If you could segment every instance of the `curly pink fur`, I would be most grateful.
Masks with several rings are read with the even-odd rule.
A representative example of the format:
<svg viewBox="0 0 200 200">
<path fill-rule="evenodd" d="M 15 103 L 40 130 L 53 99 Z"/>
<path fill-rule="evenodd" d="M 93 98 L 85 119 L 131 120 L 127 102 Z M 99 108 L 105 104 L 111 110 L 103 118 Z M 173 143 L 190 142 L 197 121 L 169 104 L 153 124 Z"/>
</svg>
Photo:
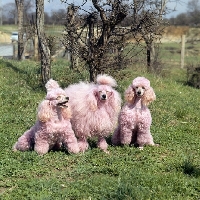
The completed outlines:
<svg viewBox="0 0 200 200">
<path fill-rule="evenodd" d="M 144 77 L 138 77 L 133 80 L 131 85 L 125 90 L 124 97 L 126 102 L 121 111 L 119 115 L 118 122 L 118 126 L 115 130 L 111 140 L 114 145 L 126 144 L 130 144 L 132 143 L 142 148 L 145 144 L 154 145 L 153 138 L 150 132 L 150 128 L 152 120 L 151 116 L 150 111 L 147 106 L 156 99 L 156 96 L 153 89 L 150 85 L 150 81 Z M 136 89 L 140 87 L 143 91 L 144 89 L 144 93 L 141 97 L 136 94 Z"/>
<path fill-rule="evenodd" d="M 42 155 L 46 153 L 52 149 L 60 149 L 63 144 L 66 147 L 70 153 L 78 153 L 79 151 L 78 143 L 71 125 L 70 119 L 71 117 L 71 111 L 70 107 L 68 103 L 68 98 L 66 95 L 64 90 L 60 88 L 57 82 L 51 79 L 46 83 L 47 94 L 45 99 L 40 103 L 38 107 L 37 118 L 35 125 L 25 132 L 18 140 L 15 144 L 13 148 L 14 151 L 18 150 L 23 151 L 30 150 L 34 149 L 37 153 Z"/>
<path fill-rule="evenodd" d="M 72 126 L 78 139 L 79 146 L 81 151 L 85 151 L 88 147 L 87 139 L 90 137 L 98 137 L 98 142 L 97 146 L 104 151 L 107 152 L 108 145 L 105 138 L 111 134 L 115 127 L 117 123 L 117 117 L 121 107 L 121 95 L 112 87 L 117 85 L 115 80 L 111 76 L 105 75 L 98 75 L 96 84 L 92 83 L 88 83 L 82 82 L 75 84 L 71 85 L 65 89 L 67 95 L 71 99 L 72 116 L 71 123 L 72 121 Z"/>
</svg>

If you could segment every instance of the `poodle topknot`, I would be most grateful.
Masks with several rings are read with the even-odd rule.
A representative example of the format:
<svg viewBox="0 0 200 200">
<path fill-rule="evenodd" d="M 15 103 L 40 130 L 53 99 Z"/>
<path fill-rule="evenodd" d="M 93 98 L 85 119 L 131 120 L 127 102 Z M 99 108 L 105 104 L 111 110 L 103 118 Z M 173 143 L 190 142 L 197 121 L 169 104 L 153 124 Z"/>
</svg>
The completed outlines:
<svg viewBox="0 0 200 200">
<path fill-rule="evenodd" d="M 132 87 L 135 88 L 139 86 L 140 85 L 141 87 L 141 85 L 145 88 L 146 88 L 147 91 L 150 87 L 150 81 L 144 77 L 139 77 L 135 78 L 132 82 Z"/>
<path fill-rule="evenodd" d="M 133 144 L 141 149 L 142 149 L 144 145 L 155 145 L 153 138 L 150 131 L 150 127 L 152 122 L 152 119 L 150 111 L 147 106 L 156 99 L 156 96 L 153 89 L 150 85 L 150 81 L 144 77 L 138 77 L 133 80 L 131 85 L 126 89 L 125 94 L 125 100 L 126 102 L 121 111 L 119 115 L 118 122 L 118 126 L 115 130 L 111 140 L 114 145 L 119 145 L 121 144 L 126 145 Z"/>
<path fill-rule="evenodd" d="M 39 104 L 37 114 L 37 120 L 34 126 L 32 127 L 23 134 L 14 145 L 13 150 L 25 151 L 34 149 L 37 153 L 41 155 L 46 154 L 50 150 L 54 149 L 58 150 L 64 145 L 67 149 L 69 153 L 78 153 L 79 151 L 78 143 L 71 125 L 70 119 L 71 117 L 71 111 L 70 107 L 68 103 L 69 97 L 67 97 L 64 90 L 60 88 L 57 82 L 51 79 L 46 83 L 47 94 L 44 100 Z"/>
<path fill-rule="evenodd" d="M 65 89 L 67 96 L 69 96 L 72 110 L 72 116 L 71 123 L 72 121 L 72 126 L 78 139 L 79 149 L 83 152 L 88 149 L 89 143 L 88 145 L 87 139 L 91 137 L 97 137 L 98 139 L 97 146 L 104 151 L 108 153 L 107 149 L 108 145 L 105 138 L 111 134 L 115 127 L 117 123 L 117 117 L 121 107 L 121 96 L 113 87 L 117 86 L 116 82 L 111 76 L 105 75 L 98 75 L 96 80 L 96 84 L 92 83 L 81 82 L 76 84 L 70 85 Z"/>
<path fill-rule="evenodd" d="M 105 74 L 103 75 L 97 75 L 97 76 L 96 80 L 97 84 L 102 85 L 107 85 L 113 87 L 117 87 L 117 82 L 112 77 Z"/>
<path fill-rule="evenodd" d="M 60 88 L 59 84 L 57 83 L 58 82 L 52 79 L 50 79 L 45 85 L 45 87 L 47 91 L 48 92 L 53 89 Z"/>
</svg>

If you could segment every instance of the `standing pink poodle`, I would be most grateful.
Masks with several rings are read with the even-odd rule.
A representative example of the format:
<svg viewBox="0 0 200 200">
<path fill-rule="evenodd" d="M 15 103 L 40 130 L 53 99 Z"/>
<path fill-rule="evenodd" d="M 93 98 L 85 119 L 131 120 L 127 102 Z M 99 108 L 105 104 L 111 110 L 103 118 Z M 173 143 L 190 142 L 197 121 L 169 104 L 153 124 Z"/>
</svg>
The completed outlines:
<svg viewBox="0 0 200 200">
<path fill-rule="evenodd" d="M 105 138 L 110 135 L 116 126 L 118 114 L 120 110 L 121 106 L 121 96 L 113 87 L 117 86 L 116 82 L 111 76 L 105 75 L 98 75 L 97 78 L 96 83 L 89 83 L 81 82 L 77 84 L 70 85 L 69 87 L 65 89 L 67 95 L 71 99 L 70 103 L 72 110 L 72 126 L 78 139 L 78 143 L 81 151 L 83 152 L 88 149 L 88 144 L 87 139 L 90 137 L 97 137 L 98 141 L 97 146 L 104 151 L 107 152 L 108 145 Z"/>
<path fill-rule="evenodd" d="M 30 150 L 34 149 L 38 154 L 46 154 L 49 150 L 54 149 L 60 149 L 63 143 L 70 153 L 78 153 L 79 151 L 78 143 L 73 130 L 72 129 L 70 120 L 71 116 L 71 112 L 70 108 L 68 104 L 69 97 L 67 97 L 64 90 L 60 88 L 57 82 L 51 79 L 46 84 L 47 93 L 46 97 L 40 104 L 38 108 L 37 118 L 38 118 L 35 124 L 31 129 L 26 131 L 17 141 L 13 148 L 14 151 L 18 150 L 23 151 Z"/>
<path fill-rule="evenodd" d="M 127 144 L 133 144 L 138 145 L 141 150 L 144 145 L 154 145 L 153 138 L 150 132 L 150 128 L 152 121 L 151 113 L 147 106 L 150 103 L 156 99 L 156 97 L 153 89 L 150 85 L 150 81 L 143 77 L 136 77 L 132 82 L 132 83 L 125 92 L 125 99 L 126 103 L 123 107 L 120 113 L 118 121 L 118 126 L 115 131 L 112 137 L 112 142 L 114 145 Z"/>
</svg>

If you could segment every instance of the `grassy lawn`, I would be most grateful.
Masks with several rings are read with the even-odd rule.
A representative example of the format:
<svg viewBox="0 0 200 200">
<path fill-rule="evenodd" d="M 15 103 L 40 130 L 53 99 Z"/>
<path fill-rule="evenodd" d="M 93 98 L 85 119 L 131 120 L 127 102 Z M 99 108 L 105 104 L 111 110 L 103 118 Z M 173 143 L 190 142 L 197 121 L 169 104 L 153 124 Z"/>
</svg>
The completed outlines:
<svg viewBox="0 0 200 200">
<path fill-rule="evenodd" d="M 186 73 L 184 69 L 172 67 L 169 75 L 162 77 L 150 74 L 140 70 L 128 69 L 118 72 L 114 76 L 118 83 L 118 91 L 123 95 L 124 90 L 136 76 L 145 76 L 150 80 L 158 99 L 150 105 L 153 121 L 151 129 L 155 142 L 161 145 L 158 147 L 145 147 L 143 152 L 136 148 L 127 146 L 123 147 L 115 147 L 111 145 L 110 138 L 108 138 L 110 154 L 106 154 L 96 148 L 93 140 L 90 140 L 90 149 L 83 154 L 71 155 L 64 151 L 50 152 L 43 156 L 38 156 L 34 151 L 20 152 L 12 152 L 12 146 L 22 134 L 34 124 L 36 116 L 36 110 L 39 103 L 45 96 L 45 92 L 42 88 L 39 81 L 39 64 L 29 61 L 23 61 L 23 62 L 0 60 L 0 91 L 1 103 L 0 134 L 0 199 L 8 200 L 19 199 L 31 199 L 35 200 L 60 199 L 82 200 L 90 199 L 109 200 L 156 199 L 163 200 L 170 199 L 191 200 L 200 198 L 200 117 L 199 113 L 200 107 L 200 90 L 185 85 L 186 78 Z M 68 63 L 61 61 L 56 61 L 52 68 L 52 77 L 58 81 L 63 88 L 71 83 L 86 79 L 88 73 L 83 71 L 80 75 L 69 70 Z"/>
</svg>

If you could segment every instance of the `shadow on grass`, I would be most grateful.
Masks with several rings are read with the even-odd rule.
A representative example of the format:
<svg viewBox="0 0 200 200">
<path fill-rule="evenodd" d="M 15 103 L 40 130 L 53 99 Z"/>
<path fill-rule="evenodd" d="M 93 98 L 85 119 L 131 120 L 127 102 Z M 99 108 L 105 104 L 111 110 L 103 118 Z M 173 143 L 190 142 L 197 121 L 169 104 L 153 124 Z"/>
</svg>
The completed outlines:
<svg viewBox="0 0 200 200">
<path fill-rule="evenodd" d="M 188 160 L 186 161 L 185 161 L 181 167 L 181 170 L 182 168 L 184 174 L 194 177 L 198 178 L 199 176 L 200 178 L 200 168 L 196 166 L 189 160 Z"/>
<path fill-rule="evenodd" d="M 46 90 L 45 89 L 45 88 L 42 83 L 39 79 L 40 78 L 36 78 L 36 77 L 40 77 L 40 70 L 39 66 L 38 68 L 31 68 L 31 70 L 24 70 L 17 67 L 10 63 L 10 62 L 4 60 L 2 61 L 1 61 L 6 67 L 11 69 L 18 74 L 20 74 L 20 78 L 21 78 L 25 81 L 27 85 L 35 91 L 35 90 L 40 91 Z"/>
<path fill-rule="evenodd" d="M 90 149 L 98 148 L 97 145 L 98 139 L 96 138 L 88 138 L 88 141 L 87 139 L 89 146 Z M 107 136 L 109 137 L 105 138 L 107 143 L 109 146 L 113 146 L 112 142 L 111 141 L 111 136 Z"/>
</svg>

